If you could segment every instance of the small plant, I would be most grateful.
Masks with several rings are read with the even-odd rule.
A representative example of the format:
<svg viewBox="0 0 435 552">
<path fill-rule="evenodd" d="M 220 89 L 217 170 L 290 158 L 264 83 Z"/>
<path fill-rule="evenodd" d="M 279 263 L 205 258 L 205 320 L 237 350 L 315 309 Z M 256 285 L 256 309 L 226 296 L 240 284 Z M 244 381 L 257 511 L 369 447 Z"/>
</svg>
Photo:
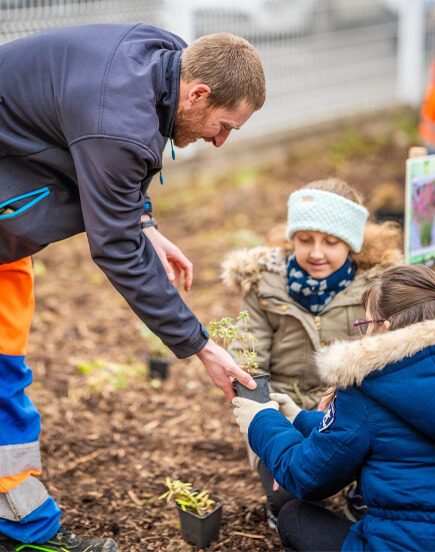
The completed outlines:
<svg viewBox="0 0 435 552">
<path fill-rule="evenodd" d="M 97 359 L 90 362 L 82 361 L 78 362 L 77 367 L 80 372 L 85 376 L 87 383 L 92 390 L 98 392 L 105 388 L 121 389 L 127 386 L 129 380 L 141 380 L 145 377 L 146 369 L 144 365 L 130 361 L 122 364 L 101 359 Z"/>
<path fill-rule="evenodd" d="M 232 382 L 235 392 L 238 396 L 262 403 L 268 402 L 270 398 L 268 383 L 269 375 L 262 372 L 259 368 L 255 346 L 256 339 L 248 330 L 248 325 L 249 315 L 247 311 L 241 311 L 237 317 L 238 325 L 234 325 L 232 319 L 227 317 L 223 318 L 219 321 L 212 320 L 210 323 L 209 335 L 226 349 L 236 342 L 239 346 L 237 350 L 240 368 L 254 378 L 257 387 L 253 389 L 248 388 L 236 379 Z"/>
<path fill-rule="evenodd" d="M 185 483 L 179 480 L 172 480 L 167 476 L 165 483 L 169 490 L 160 496 L 159 500 L 166 499 L 168 503 L 174 500 L 179 505 L 182 510 L 192 512 L 200 516 L 204 516 L 214 510 L 216 501 L 210 498 L 210 493 L 205 490 L 200 491 L 196 490 L 192 490 L 192 483 Z"/>
<path fill-rule="evenodd" d="M 223 318 L 219 321 L 213 320 L 210 323 L 209 332 L 210 336 L 222 345 L 227 350 L 234 342 L 238 342 L 242 347 L 237 352 L 239 358 L 240 368 L 251 375 L 255 375 L 261 373 L 258 369 L 259 365 L 257 361 L 257 354 L 255 350 L 255 345 L 256 339 L 248 330 L 248 325 L 249 315 L 247 311 L 241 311 L 237 317 L 237 321 L 243 320 L 243 331 L 240 331 L 239 327 L 233 324 L 233 320 L 228 317 Z"/>
<path fill-rule="evenodd" d="M 219 496 L 211 495 L 207 490 L 192 489 L 192 484 L 183 482 L 179 480 L 172 480 L 167 476 L 166 481 L 167 491 L 158 498 L 161 499 L 166 499 L 167 502 L 175 501 L 177 508 L 180 521 L 182 536 L 185 541 L 202 549 L 207 547 L 211 542 L 219 539 L 219 531 L 222 515 L 222 510 L 224 502 Z"/>
<path fill-rule="evenodd" d="M 156 335 L 143 323 L 138 323 L 137 327 L 142 337 L 148 341 L 150 345 L 150 357 L 154 359 L 159 359 L 166 358 L 170 357 L 170 351 L 157 335 Z"/>
</svg>

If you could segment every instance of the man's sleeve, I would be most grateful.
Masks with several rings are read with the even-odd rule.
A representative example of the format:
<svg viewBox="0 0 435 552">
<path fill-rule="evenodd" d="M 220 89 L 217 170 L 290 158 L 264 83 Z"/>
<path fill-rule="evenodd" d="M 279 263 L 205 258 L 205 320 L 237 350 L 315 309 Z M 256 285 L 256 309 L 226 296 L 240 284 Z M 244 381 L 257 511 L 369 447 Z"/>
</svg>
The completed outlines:
<svg viewBox="0 0 435 552">
<path fill-rule="evenodd" d="M 151 199 L 148 193 L 146 192 L 144 195 L 144 199 L 143 212 L 142 214 L 151 216 L 152 218 L 152 204 Z"/>
<path fill-rule="evenodd" d="M 73 144 L 70 148 L 75 164 L 85 227 L 93 260 L 102 269 L 116 289 L 122 294 L 133 310 L 163 341 L 180 359 L 199 352 L 207 342 L 208 337 L 197 319 L 183 301 L 175 287 L 169 282 L 162 264 L 150 242 L 140 228 L 140 218 L 143 213 L 145 200 L 140 183 L 146 178 L 148 165 L 153 155 L 138 144 L 125 140 L 98 137 L 84 139 Z"/>
<path fill-rule="evenodd" d="M 296 497 L 309 500 L 320 500 L 334 494 L 357 477 L 370 449 L 372 431 L 368 414 L 362 394 L 358 390 L 351 389 L 343 392 L 337 392 L 337 396 L 318 428 L 313 430 L 306 438 L 284 417 L 274 410 L 263 410 L 255 416 L 249 427 L 249 442 L 251 447 L 267 467 L 280 485 Z"/>
</svg>

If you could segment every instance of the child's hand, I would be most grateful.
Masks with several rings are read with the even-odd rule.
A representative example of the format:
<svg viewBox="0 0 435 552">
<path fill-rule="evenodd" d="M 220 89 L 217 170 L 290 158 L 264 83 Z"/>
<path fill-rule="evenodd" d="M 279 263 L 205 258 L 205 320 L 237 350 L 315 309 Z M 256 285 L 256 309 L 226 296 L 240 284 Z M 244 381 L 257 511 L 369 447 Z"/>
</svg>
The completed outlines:
<svg viewBox="0 0 435 552">
<path fill-rule="evenodd" d="M 244 398 L 236 397 L 232 400 L 232 404 L 235 406 L 234 413 L 236 421 L 240 427 L 241 433 L 248 433 L 249 426 L 256 414 L 262 410 L 271 408 L 278 410 L 278 403 L 274 401 L 270 401 L 266 403 L 260 403 Z"/>
<path fill-rule="evenodd" d="M 298 414 L 301 410 L 293 400 L 287 394 L 281 393 L 270 393 L 270 398 L 275 401 L 279 404 L 279 410 L 292 424 L 294 420 Z"/>
</svg>

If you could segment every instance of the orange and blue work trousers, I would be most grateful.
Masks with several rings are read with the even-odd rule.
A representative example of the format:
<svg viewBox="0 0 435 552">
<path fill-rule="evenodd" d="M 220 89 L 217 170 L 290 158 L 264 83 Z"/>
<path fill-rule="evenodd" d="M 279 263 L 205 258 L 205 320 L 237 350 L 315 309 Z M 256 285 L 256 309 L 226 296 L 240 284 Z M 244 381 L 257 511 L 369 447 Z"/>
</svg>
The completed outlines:
<svg viewBox="0 0 435 552">
<path fill-rule="evenodd" d="M 41 464 L 39 444 L 40 418 L 38 411 L 25 392 L 25 388 L 32 383 L 32 372 L 25 362 L 25 356 L 29 332 L 34 310 L 33 268 L 31 258 L 25 258 L 9 264 L 0 264 L 0 532 L 21 542 L 43 543 L 52 537 L 59 529 L 60 510 L 54 500 L 49 496 L 45 487 L 36 477 L 41 474 Z"/>
</svg>

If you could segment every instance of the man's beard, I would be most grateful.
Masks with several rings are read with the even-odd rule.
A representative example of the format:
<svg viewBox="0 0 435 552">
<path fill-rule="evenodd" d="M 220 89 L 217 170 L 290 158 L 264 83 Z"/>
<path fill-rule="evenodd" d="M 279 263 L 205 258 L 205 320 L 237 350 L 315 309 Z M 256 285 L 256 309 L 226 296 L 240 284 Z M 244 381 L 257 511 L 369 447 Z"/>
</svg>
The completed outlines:
<svg viewBox="0 0 435 552">
<path fill-rule="evenodd" d="M 181 109 L 177 112 L 174 124 L 173 135 L 173 140 L 175 145 L 180 148 L 183 148 L 194 141 L 203 137 L 202 135 L 205 123 L 207 119 L 209 110 L 206 106 L 199 108 L 195 108 L 194 110 L 188 111 Z"/>
</svg>

